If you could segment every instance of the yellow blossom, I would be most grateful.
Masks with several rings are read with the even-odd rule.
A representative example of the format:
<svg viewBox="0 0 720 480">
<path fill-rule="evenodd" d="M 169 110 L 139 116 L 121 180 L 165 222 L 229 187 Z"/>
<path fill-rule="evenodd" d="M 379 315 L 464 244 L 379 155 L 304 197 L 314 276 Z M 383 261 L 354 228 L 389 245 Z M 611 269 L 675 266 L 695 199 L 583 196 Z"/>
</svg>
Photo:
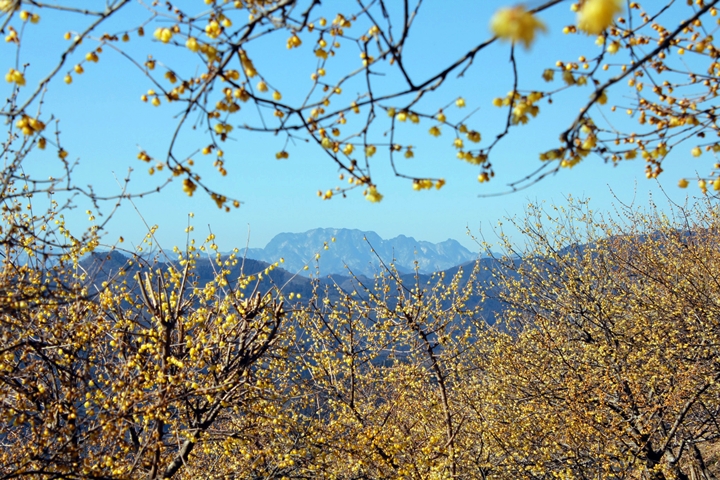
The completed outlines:
<svg viewBox="0 0 720 480">
<path fill-rule="evenodd" d="M 193 52 L 197 52 L 200 50 L 200 46 L 196 39 L 190 36 L 186 42 L 186 46 L 189 50 Z"/>
<path fill-rule="evenodd" d="M 182 185 L 183 190 L 188 196 L 192 196 L 194 192 L 197 188 L 197 186 L 191 179 L 187 178 L 183 180 L 183 187 Z"/>
<path fill-rule="evenodd" d="M 490 26 L 492 33 L 502 40 L 508 40 L 512 42 L 521 41 L 527 50 L 533 42 L 537 30 L 546 31 L 546 26 L 522 6 L 507 8 L 502 8 L 497 11 L 491 20 Z"/>
<path fill-rule="evenodd" d="M 3 12 L 8 13 L 18 8 L 20 4 L 20 0 L 0 0 L 0 12 Z"/>
<path fill-rule="evenodd" d="M 580 9 L 577 14 L 577 25 L 579 29 L 589 34 L 598 35 L 611 25 L 616 15 L 622 11 L 622 0 L 586 0 Z"/>
<path fill-rule="evenodd" d="M 25 78 L 22 72 L 12 68 L 8 72 L 5 77 L 7 82 L 11 83 L 15 83 L 19 86 L 25 86 L 26 82 Z"/>
<path fill-rule="evenodd" d="M 473 141 L 471 142 L 477 143 L 481 141 L 481 135 L 479 132 L 475 131 L 471 131 L 467 133 L 467 136 L 468 140 Z"/>
<path fill-rule="evenodd" d="M 300 46 L 302 42 L 300 38 L 295 34 L 294 34 L 288 39 L 287 44 L 287 48 L 290 49 L 295 48 Z"/>
<path fill-rule="evenodd" d="M 370 186 L 367 191 L 365 198 L 369 201 L 373 203 L 376 203 L 381 201 L 383 197 L 383 195 L 378 192 L 375 186 Z"/>
<path fill-rule="evenodd" d="M 173 31 L 169 28 L 157 28 L 154 33 L 154 37 L 158 40 L 164 43 L 168 43 L 172 38 L 173 34 Z"/>
</svg>

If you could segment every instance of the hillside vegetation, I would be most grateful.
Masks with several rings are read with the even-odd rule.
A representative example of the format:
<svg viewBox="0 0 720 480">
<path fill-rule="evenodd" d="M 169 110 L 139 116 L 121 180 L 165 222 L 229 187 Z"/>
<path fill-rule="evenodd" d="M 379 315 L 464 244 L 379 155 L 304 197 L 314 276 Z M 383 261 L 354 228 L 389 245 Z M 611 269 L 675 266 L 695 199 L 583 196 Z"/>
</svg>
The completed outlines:
<svg viewBox="0 0 720 480">
<path fill-rule="evenodd" d="M 432 276 L 402 276 L 390 270 L 373 279 L 356 279 L 343 288 L 329 280 L 314 283 L 308 296 L 280 288 L 289 278 L 274 265 L 248 261 L 241 273 L 234 255 L 201 260 L 192 248 L 170 264 L 111 266 L 117 254 L 106 254 L 108 280 L 98 284 L 79 268 L 79 255 L 69 255 L 48 271 L 39 262 L 17 271 L 9 254 L 1 276 L 6 291 L 19 293 L 2 297 L 0 376 L 0 478 L 594 478 L 711 479 L 718 474 L 720 346 L 718 251 L 720 223 L 714 206 L 674 210 L 673 217 L 627 210 L 609 221 L 577 202 L 549 212 L 534 206 L 518 224 L 530 247 L 518 252 L 508 242 L 505 257 Z M 482 309 L 488 301 L 498 305 L 494 324 L 486 322 Z M 211 282 L 199 281 L 206 270 L 215 272 Z M 205 251 L 218 249 L 209 237 Z"/>
</svg>

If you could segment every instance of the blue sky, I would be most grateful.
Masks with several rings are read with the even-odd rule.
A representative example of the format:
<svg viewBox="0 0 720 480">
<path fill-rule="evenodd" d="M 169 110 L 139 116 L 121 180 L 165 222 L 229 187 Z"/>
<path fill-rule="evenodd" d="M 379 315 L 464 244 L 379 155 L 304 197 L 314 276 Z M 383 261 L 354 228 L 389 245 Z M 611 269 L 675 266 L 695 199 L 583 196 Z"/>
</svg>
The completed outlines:
<svg viewBox="0 0 720 480">
<path fill-rule="evenodd" d="M 126 202 L 107 226 L 104 242 L 112 245 L 121 234 L 129 243 L 142 241 L 146 224 L 159 224 L 157 235 L 163 249 L 184 244 L 188 212 L 193 212 L 196 237 L 202 240 L 210 227 L 223 250 L 244 246 L 261 247 L 279 232 L 300 232 L 319 227 L 340 227 L 374 231 L 386 239 L 402 234 L 436 243 L 452 237 L 473 250 L 479 249 L 466 232 L 493 240 L 493 228 L 502 217 L 520 215 L 529 202 L 565 203 L 567 196 L 590 198 L 594 210 L 610 210 L 615 195 L 621 202 L 645 206 L 651 194 L 661 206 L 667 197 L 682 204 L 688 194 L 698 194 L 697 189 L 680 190 L 676 185 L 679 177 L 707 173 L 709 158 L 693 159 L 689 154 L 690 146 L 671 152 L 659 182 L 645 180 L 643 160 L 628 161 L 613 168 L 592 157 L 570 170 L 562 171 L 519 193 L 492 197 L 478 197 L 507 190 L 505 185 L 539 167 L 538 153 L 557 146 L 557 138 L 592 90 L 580 87 L 550 106 L 542 103 L 541 116 L 514 130 L 492 154 L 497 177 L 489 184 L 477 183 L 478 168 L 457 160 L 449 132 L 436 139 L 426 133 L 433 124 L 425 119 L 418 125 L 402 124 L 397 132 L 403 142 L 415 145 L 415 159 L 398 158 L 401 169 L 413 175 L 445 177 L 447 184 L 441 191 L 414 191 L 407 180 L 395 178 L 380 153 L 373 158 L 373 176 L 385 198 L 373 205 L 358 192 L 323 202 L 315 192 L 339 185 L 337 169 L 319 147 L 300 143 L 289 148 L 290 159 L 277 161 L 274 154 L 284 146 L 284 138 L 235 130 L 224 147 L 228 176 L 222 179 L 206 167 L 203 173 L 213 187 L 243 201 L 241 208 L 225 214 L 203 195 L 187 198 L 177 181 L 159 193 L 134 201 L 137 210 Z M 85 64 L 86 74 L 75 75 L 72 85 L 62 84 L 62 74 L 51 86 L 44 100 L 43 113 L 60 119 L 63 147 L 80 162 L 75 179 L 80 184 L 92 184 L 98 192 L 119 192 L 116 180 L 133 168 L 131 191 L 152 188 L 165 178 L 146 174 L 148 166 L 135 158 L 140 148 L 159 158 L 165 152 L 175 124 L 172 119 L 181 107 L 164 104 L 157 109 L 138 99 L 152 85 L 144 75 L 116 53 L 106 48 L 97 64 Z M 404 54 L 412 76 L 421 80 L 490 36 L 487 25 L 494 10 L 511 2 L 458 0 L 450 2 L 436 0 L 424 2 Z M 452 78 L 421 103 L 429 109 L 450 103 L 462 95 L 468 106 L 464 111 L 448 108 L 448 118 L 459 118 L 479 107 L 467 123 L 484 135 L 483 145 L 497 134 L 505 112 L 492 106 L 492 98 L 505 95 L 511 88 L 509 45 L 497 43 L 479 55 L 463 78 Z M 575 19 L 567 2 L 540 16 L 548 24 L 548 33 L 540 37 L 528 53 L 519 49 L 520 89 L 546 88 L 540 74 L 558 60 L 575 61 L 580 54 L 590 56 L 598 51 L 594 38 L 562 35 L 561 28 Z M 316 62 L 312 52 L 313 38 L 303 36 L 304 44 L 294 51 L 285 50 L 286 33 L 263 38 L 247 48 L 256 66 L 288 100 L 306 94 Z M 69 44 L 62 37 L 65 31 L 80 28 L 82 18 L 42 12 L 40 25 L 27 25 L 20 60 L 30 63 L 26 74 L 31 89 L 57 59 L 50 52 L 59 52 Z M 141 60 L 149 53 L 180 71 L 195 69 L 188 51 L 158 44 L 152 40 L 152 26 L 145 37 L 120 45 Z M 148 19 L 148 11 L 135 3 L 105 27 L 114 34 Z M 349 43 L 328 68 L 328 80 L 340 77 L 357 63 L 357 49 Z M 54 151 L 34 153 L 26 168 L 41 172 L 53 163 Z M 189 153 L 203 142 L 201 133 L 185 130 L 180 144 Z M 15 47 L 3 43 L 0 54 L 5 70 L 14 64 Z M 68 70 L 95 45 L 89 39 L 77 50 L 62 71 Z M 81 228 L 87 224 L 82 204 L 70 217 L 72 225 Z M 325 6 L 328 18 L 335 16 L 331 9 L 356 8 L 356 2 L 335 2 Z M 622 101 L 622 90 L 610 93 L 610 103 Z M 389 90 L 398 79 L 390 74 L 383 81 Z M 377 127 L 372 133 L 382 140 L 383 128 Z"/>
</svg>

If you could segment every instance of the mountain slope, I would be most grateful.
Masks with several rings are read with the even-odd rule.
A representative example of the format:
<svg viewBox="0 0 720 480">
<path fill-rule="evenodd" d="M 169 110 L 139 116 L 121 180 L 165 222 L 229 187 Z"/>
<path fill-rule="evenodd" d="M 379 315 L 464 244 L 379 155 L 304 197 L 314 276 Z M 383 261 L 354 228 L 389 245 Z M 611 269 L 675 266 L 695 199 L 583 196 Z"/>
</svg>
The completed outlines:
<svg viewBox="0 0 720 480">
<path fill-rule="evenodd" d="M 274 237 L 265 248 L 254 248 L 247 251 L 247 257 L 272 263 L 284 257 L 285 262 L 283 267 L 290 271 L 308 275 L 315 271 L 315 254 L 320 254 L 317 264 L 321 275 L 330 275 L 334 274 L 349 275 L 348 268 L 353 274 L 371 277 L 381 271 L 383 262 L 387 265 L 393 263 L 400 273 L 412 273 L 417 266 L 420 273 L 426 274 L 447 269 L 463 263 L 477 259 L 479 255 L 470 251 L 454 240 L 450 239 L 436 244 L 401 235 L 389 240 L 384 240 L 374 232 L 366 232 L 354 229 L 318 228 L 302 233 L 281 233 Z M 306 264 L 310 264 L 310 269 L 306 271 L 302 269 Z"/>
</svg>

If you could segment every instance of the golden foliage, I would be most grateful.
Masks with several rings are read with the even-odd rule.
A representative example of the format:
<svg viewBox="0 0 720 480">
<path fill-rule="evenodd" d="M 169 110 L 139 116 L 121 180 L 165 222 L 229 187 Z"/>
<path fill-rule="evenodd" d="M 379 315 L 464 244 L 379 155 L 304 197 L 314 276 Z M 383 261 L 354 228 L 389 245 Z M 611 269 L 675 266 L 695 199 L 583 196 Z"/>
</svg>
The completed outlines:
<svg viewBox="0 0 720 480">
<path fill-rule="evenodd" d="M 79 248 L 51 267 L 31 262 L 19 269 L 19 251 L 4 264 L 0 351 L 0 428 L 4 433 L 0 454 L 3 477 L 204 478 L 603 478 L 713 478 L 718 444 L 720 324 L 717 317 L 720 283 L 717 271 L 720 220 L 713 204 L 674 210 L 670 219 L 654 211 L 621 210 L 622 217 L 605 219 L 580 201 L 550 212 L 532 205 L 525 220 L 516 222 L 531 247 L 519 253 L 508 243 L 508 254 L 451 276 L 403 278 L 391 268 L 369 285 L 356 278 L 350 290 L 319 290 L 305 303 L 283 309 L 283 292 L 261 292 L 253 276 L 228 277 L 235 257 L 213 259 L 218 267 L 214 280 L 203 286 L 192 279 L 198 251 L 193 248 L 162 272 L 138 259 L 92 295 L 88 275 L 78 270 Z M 493 324 L 486 323 L 482 306 L 498 299 L 504 307 Z"/>
</svg>

